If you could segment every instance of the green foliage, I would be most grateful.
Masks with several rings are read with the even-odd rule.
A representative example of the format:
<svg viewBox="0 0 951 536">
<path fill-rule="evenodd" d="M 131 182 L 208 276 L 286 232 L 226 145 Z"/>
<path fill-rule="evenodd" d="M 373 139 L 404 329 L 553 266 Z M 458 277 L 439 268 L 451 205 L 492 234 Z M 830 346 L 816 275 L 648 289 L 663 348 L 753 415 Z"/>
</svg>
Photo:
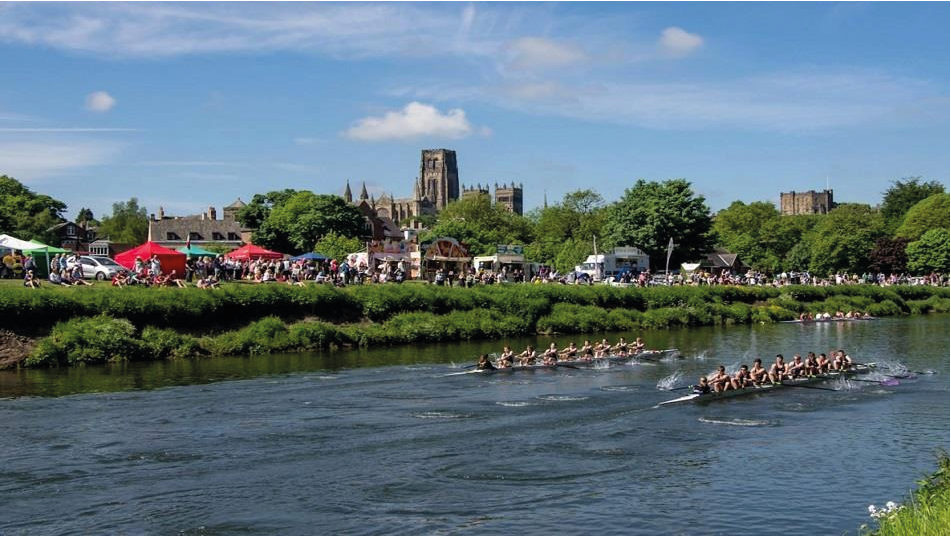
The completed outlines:
<svg viewBox="0 0 951 536">
<path fill-rule="evenodd" d="M 863 273 L 869 268 L 869 255 L 877 239 L 883 235 L 883 226 L 880 214 L 874 211 L 868 205 L 852 204 L 843 204 L 831 211 L 816 225 L 811 246 L 810 270 L 815 276 L 826 277 L 842 270 L 854 273 Z"/>
<path fill-rule="evenodd" d="M 67 208 L 66 204 L 49 196 L 35 193 L 15 179 L 5 175 L 0 175 L 0 234 L 7 234 L 25 240 L 36 239 L 48 244 L 55 245 L 56 235 L 47 231 L 49 228 L 64 221 L 63 213 Z"/>
<path fill-rule="evenodd" d="M 423 242 L 442 237 L 451 237 L 468 246 L 472 256 L 495 254 L 497 244 L 530 244 L 533 239 L 531 223 L 525 218 L 507 211 L 503 206 L 497 204 L 493 205 L 488 195 L 477 195 L 463 198 L 451 203 L 438 214 L 436 224 L 419 238 Z"/>
<path fill-rule="evenodd" d="M 137 198 L 133 197 L 127 202 L 114 203 L 111 216 L 104 217 L 96 233 L 101 237 L 107 237 L 113 242 L 129 244 L 140 244 L 147 240 L 149 227 L 148 218 L 145 207 L 140 207 Z"/>
<path fill-rule="evenodd" d="M 919 202 L 909 209 L 901 225 L 896 232 L 896 236 L 910 239 L 911 241 L 917 240 L 927 232 L 934 229 L 941 229 L 948 230 L 951 217 L 951 195 L 940 193 L 931 196 Z"/>
<path fill-rule="evenodd" d="M 881 237 L 876 242 L 872 250 L 869 255 L 870 267 L 873 271 L 888 274 L 901 274 L 906 271 L 908 259 L 906 250 L 909 240 L 902 238 L 895 238 Z"/>
<path fill-rule="evenodd" d="M 881 210 L 882 215 L 885 221 L 886 230 L 890 235 L 900 226 L 909 210 L 920 201 L 937 194 L 945 193 L 945 186 L 936 181 L 923 182 L 921 177 L 912 177 L 894 181 L 884 195 Z"/>
<path fill-rule="evenodd" d="M 336 195 L 318 195 L 308 191 L 298 191 L 286 196 L 267 195 L 279 199 L 280 203 L 274 203 L 263 220 L 253 234 L 254 243 L 280 252 L 298 254 L 314 250 L 315 243 L 322 237 L 331 232 L 344 237 L 358 237 L 365 234 L 364 219 L 357 208 Z M 260 205 L 250 211 L 246 205 L 241 212 L 249 221 L 260 216 Z"/>
<path fill-rule="evenodd" d="M 938 470 L 931 475 L 917 482 L 918 488 L 898 509 L 878 519 L 878 529 L 874 531 L 863 525 L 859 533 L 864 535 L 891 536 L 912 536 L 948 534 L 948 528 L 951 521 L 951 510 L 948 505 L 951 500 L 951 471 L 949 471 L 949 458 L 946 452 L 939 455 Z"/>
<path fill-rule="evenodd" d="M 314 251 L 336 260 L 341 261 L 349 254 L 357 252 L 366 248 L 365 244 L 360 238 L 349 238 L 332 231 L 321 237 L 314 246 Z"/>
<path fill-rule="evenodd" d="M 95 219 L 94 215 L 91 209 L 85 207 L 80 209 L 74 222 L 81 225 L 92 225 L 97 226 L 101 223 Z"/>
<path fill-rule="evenodd" d="M 593 240 L 601 238 L 605 214 L 603 198 L 591 189 L 568 192 L 561 203 L 538 210 L 533 216 L 535 220 L 535 242 L 529 247 L 527 256 L 533 260 L 551 266 L 563 273 L 571 271 L 589 255 L 593 253 Z"/>
<path fill-rule="evenodd" d="M 675 179 L 661 183 L 638 180 L 633 187 L 626 190 L 624 196 L 616 203 L 608 207 L 604 230 L 606 246 L 636 246 L 650 255 L 652 267 L 663 269 L 669 240 L 673 238 L 675 246 L 671 259 L 671 266 L 679 266 L 681 262 L 697 261 L 712 249 L 713 241 L 709 211 L 702 196 L 696 196 L 692 190 L 689 182 L 683 179 Z"/>
<path fill-rule="evenodd" d="M 728 207 L 717 214 L 713 222 L 713 230 L 716 234 L 719 245 L 731 252 L 739 255 L 741 259 L 754 269 L 771 272 L 779 269 L 779 261 L 787 251 L 781 248 L 777 252 L 776 242 L 788 236 L 776 232 L 781 216 L 773 203 L 765 202 L 753 202 L 748 205 L 740 201 L 735 201 Z"/>
<path fill-rule="evenodd" d="M 105 315 L 89 318 L 76 318 L 56 325 L 49 336 L 40 341 L 26 361 L 28 366 L 71 364 L 88 364 L 131 359 L 141 356 L 141 344 L 135 336 L 135 328 L 129 320 L 115 318 Z"/>
<path fill-rule="evenodd" d="M 908 268 L 913 274 L 948 273 L 950 268 L 949 263 L 949 244 L 951 244 L 951 233 L 946 229 L 933 229 L 924 233 L 919 240 L 908 244 L 906 251 L 908 259 Z"/>
</svg>

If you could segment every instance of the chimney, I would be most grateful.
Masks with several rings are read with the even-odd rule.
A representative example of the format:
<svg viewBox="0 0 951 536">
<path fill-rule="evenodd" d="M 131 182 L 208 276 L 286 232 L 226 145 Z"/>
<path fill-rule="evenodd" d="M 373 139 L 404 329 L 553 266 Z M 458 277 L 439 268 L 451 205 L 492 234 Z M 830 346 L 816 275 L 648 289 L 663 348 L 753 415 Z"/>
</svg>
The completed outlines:
<svg viewBox="0 0 951 536">
<path fill-rule="evenodd" d="M 208 209 L 208 219 L 213 221 L 216 220 L 216 210 L 213 206 L 209 206 Z"/>
</svg>

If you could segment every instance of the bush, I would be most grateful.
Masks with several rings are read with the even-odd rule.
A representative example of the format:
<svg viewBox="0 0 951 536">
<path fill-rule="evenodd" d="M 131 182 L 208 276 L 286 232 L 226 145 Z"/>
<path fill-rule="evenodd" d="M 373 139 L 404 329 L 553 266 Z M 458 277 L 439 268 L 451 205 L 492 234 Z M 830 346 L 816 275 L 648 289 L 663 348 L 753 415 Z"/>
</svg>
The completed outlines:
<svg viewBox="0 0 951 536">
<path fill-rule="evenodd" d="M 133 359 L 142 356 L 141 343 L 134 337 L 136 329 L 128 320 L 112 318 L 106 315 L 100 315 L 95 317 L 74 319 L 55 325 L 50 336 L 40 340 L 26 361 L 27 366 L 46 365 L 98 363 Z"/>
</svg>

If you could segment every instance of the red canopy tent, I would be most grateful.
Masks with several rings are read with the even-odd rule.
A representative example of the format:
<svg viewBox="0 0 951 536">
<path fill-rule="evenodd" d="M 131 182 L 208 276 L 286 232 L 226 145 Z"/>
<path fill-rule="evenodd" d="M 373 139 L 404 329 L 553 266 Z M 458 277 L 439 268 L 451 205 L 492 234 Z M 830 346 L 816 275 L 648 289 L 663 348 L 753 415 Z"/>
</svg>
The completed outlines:
<svg viewBox="0 0 951 536">
<path fill-rule="evenodd" d="M 180 252 L 162 246 L 153 242 L 146 242 L 145 244 L 130 250 L 117 254 L 114 258 L 117 263 L 131 270 L 134 266 L 137 257 L 141 257 L 143 261 L 147 262 L 153 255 L 157 255 L 161 264 L 161 269 L 164 274 L 171 274 L 173 270 L 176 272 L 175 278 L 184 278 L 185 266 L 187 256 Z"/>
<path fill-rule="evenodd" d="M 225 255 L 227 258 L 241 260 L 249 259 L 250 260 L 262 258 L 267 259 L 282 259 L 284 254 L 268 250 L 252 244 L 247 244 L 244 246 Z"/>
</svg>

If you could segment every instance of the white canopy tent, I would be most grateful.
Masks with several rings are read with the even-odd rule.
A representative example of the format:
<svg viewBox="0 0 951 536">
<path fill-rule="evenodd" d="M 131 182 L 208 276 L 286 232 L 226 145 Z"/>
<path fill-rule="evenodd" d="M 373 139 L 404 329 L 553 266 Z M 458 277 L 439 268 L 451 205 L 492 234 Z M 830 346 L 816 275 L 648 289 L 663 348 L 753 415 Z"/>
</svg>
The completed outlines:
<svg viewBox="0 0 951 536">
<path fill-rule="evenodd" d="M 18 250 L 22 252 L 28 251 L 33 253 L 34 259 L 40 250 L 43 250 L 45 262 L 36 262 L 36 274 L 41 277 L 47 277 L 49 269 L 49 246 L 40 242 L 26 241 L 4 234 L 0 234 L 0 249 Z"/>
</svg>

